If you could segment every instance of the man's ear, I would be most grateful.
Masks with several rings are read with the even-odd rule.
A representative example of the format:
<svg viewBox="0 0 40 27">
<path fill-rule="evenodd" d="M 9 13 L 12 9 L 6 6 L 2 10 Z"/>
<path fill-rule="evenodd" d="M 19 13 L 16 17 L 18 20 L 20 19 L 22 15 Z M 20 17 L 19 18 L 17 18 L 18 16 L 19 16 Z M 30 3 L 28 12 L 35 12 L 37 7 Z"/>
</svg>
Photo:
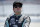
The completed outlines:
<svg viewBox="0 0 40 27">
<path fill-rule="evenodd" d="M 13 9 L 14 11 L 14 8 Z"/>
<path fill-rule="evenodd" d="M 15 13 L 14 7 L 13 10 Z"/>
</svg>

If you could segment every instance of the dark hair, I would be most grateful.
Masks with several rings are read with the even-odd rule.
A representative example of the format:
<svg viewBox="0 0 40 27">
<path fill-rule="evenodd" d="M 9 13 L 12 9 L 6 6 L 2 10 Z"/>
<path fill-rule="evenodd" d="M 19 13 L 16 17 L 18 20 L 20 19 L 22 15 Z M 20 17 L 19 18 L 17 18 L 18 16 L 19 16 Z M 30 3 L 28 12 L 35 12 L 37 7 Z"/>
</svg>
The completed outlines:
<svg viewBox="0 0 40 27">
<path fill-rule="evenodd" d="M 14 2 L 13 5 L 13 9 L 17 3 L 18 4 L 22 7 L 23 4 L 20 2 Z"/>
</svg>

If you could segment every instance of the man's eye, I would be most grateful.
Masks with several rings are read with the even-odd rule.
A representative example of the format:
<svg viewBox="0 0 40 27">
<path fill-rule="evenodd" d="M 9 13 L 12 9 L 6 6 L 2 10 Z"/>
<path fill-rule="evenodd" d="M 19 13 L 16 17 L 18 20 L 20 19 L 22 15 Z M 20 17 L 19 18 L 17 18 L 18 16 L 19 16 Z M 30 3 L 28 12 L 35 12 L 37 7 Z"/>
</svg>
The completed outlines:
<svg viewBox="0 0 40 27">
<path fill-rule="evenodd" d="M 15 8 L 17 8 L 16 6 Z"/>
</svg>

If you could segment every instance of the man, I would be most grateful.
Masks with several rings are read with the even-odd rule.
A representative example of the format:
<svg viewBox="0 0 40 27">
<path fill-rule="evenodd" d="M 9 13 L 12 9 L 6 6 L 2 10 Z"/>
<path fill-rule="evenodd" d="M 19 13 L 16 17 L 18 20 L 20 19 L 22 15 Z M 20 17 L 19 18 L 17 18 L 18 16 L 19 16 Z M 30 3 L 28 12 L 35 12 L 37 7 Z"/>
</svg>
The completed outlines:
<svg viewBox="0 0 40 27">
<path fill-rule="evenodd" d="M 21 9 L 23 4 L 20 2 L 15 2 L 14 1 L 13 6 L 14 15 L 11 16 L 7 18 L 5 22 L 5 26 L 3 27 L 29 27 L 30 22 L 30 18 L 31 17 L 27 16 L 21 14 Z"/>
</svg>

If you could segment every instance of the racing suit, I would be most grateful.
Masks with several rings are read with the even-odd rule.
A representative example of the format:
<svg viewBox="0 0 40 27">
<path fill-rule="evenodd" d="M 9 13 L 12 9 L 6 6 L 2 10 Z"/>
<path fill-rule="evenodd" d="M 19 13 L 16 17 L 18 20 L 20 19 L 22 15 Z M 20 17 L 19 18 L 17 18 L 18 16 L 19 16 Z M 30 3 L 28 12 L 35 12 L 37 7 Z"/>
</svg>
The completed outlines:
<svg viewBox="0 0 40 27">
<path fill-rule="evenodd" d="M 30 17 L 25 15 L 20 15 L 18 16 L 15 14 L 11 16 L 6 19 L 4 27 L 29 27 L 29 25 L 31 21 Z"/>
</svg>

